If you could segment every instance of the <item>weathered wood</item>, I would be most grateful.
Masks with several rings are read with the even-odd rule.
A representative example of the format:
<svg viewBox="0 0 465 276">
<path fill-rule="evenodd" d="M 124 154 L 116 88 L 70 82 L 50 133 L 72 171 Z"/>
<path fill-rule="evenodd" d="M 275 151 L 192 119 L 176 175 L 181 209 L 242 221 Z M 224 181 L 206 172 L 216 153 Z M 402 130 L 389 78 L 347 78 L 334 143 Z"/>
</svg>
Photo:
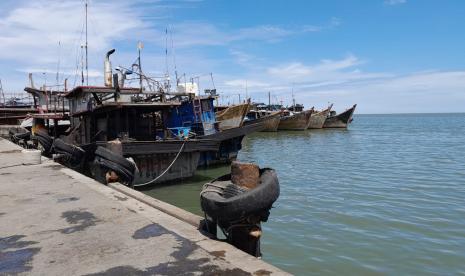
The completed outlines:
<svg viewBox="0 0 465 276">
<path fill-rule="evenodd" d="M 281 117 L 280 124 L 279 122 L 278 130 L 303 130 L 307 129 L 308 123 L 313 110 L 308 110 L 299 113 L 293 114 L 295 115 Z"/>
<path fill-rule="evenodd" d="M 242 126 L 243 120 L 249 109 L 249 103 L 244 103 L 246 104 L 234 105 L 229 107 L 221 111 L 216 112 L 216 118 L 219 123 L 219 126 L 220 130 L 224 130 L 232 128 L 234 128 Z"/>
<path fill-rule="evenodd" d="M 329 114 L 332 107 L 332 105 L 331 104 L 328 108 L 319 112 L 315 112 L 311 115 L 308 126 L 308 129 L 319 129 L 323 128 L 323 126 Z"/>
<path fill-rule="evenodd" d="M 278 130 L 279 122 L 280 124 L 280 119 L 281 111 L 275 111 L 277 112 L 272 112 L 269 114 L 254 120 L 251 120 L 244 122 L 244 126 L 254 124 L 264 124 L 264 128 L 260 131 L 267 132 L 274 132 Z"/>
<path fill-rule="evenodd" d="M 323 128 L 347 128 L 348 124 L 352 121 L 352 117 L 356 107 L 356 104 L 344 112 L 337 115 L 328 117 L 325 122 L 323 126 Z"/>
</svg>

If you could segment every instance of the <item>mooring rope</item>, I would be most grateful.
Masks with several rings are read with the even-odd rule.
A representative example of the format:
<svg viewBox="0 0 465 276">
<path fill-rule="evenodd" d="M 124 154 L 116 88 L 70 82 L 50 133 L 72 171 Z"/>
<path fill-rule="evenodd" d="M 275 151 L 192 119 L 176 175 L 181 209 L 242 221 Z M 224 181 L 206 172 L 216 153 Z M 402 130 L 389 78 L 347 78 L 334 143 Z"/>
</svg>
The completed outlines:
<svg viewBox="0 0 465 276">
<path fill-rule="evenodd" d="M 185 139 L 180 149 L 174 159 L 171 163 L 160 175 L 153 179 L 149 181 L 144 183 L 137 184 L 131 185 L 134 187 L 139 187 L 149 185 L 156 182 L 159 179 L 171 168 L 179 157 L 184 148 L 185 145 L 187 141 Z"/>
</svg>

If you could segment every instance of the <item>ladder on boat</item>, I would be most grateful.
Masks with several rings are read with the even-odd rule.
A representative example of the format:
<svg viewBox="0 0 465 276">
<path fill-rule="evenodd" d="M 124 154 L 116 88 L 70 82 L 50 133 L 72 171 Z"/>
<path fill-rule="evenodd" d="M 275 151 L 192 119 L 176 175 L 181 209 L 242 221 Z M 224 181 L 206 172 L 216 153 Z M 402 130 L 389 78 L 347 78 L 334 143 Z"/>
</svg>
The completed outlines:
<svg viewBox="0 0 465 276">
<path fill-rule="evenodd" d="M 199 99 L 194 99 L 193 104 L 194 112 L 195 122 L 202 122 L 202 115 L 201 100 Z"/>
</svg>

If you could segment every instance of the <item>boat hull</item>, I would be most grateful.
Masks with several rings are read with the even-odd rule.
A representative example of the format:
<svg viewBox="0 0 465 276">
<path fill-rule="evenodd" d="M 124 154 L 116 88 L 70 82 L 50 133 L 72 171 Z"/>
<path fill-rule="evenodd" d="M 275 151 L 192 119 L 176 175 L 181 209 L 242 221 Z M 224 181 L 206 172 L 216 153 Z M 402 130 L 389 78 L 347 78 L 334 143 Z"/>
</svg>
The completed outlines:
<svg viewBox="0 0 465 276">
<path fill-rule="evenodd" d="M 224 130 L 239 127 L 242 125 L 244 118 L 247 113 L 249 108 L 249 103 L 244 103 L 246 104 L 243 104 L 231 106 L 221 111 L 216 112 L 215 117 L 216 115 L 216 119 L 219 123 L 219 128 L 220 130 Z"/>
<path fill-rule="evenodd" d="M 176 157 L 176 153 L 167 153 L 165 154 L 137 155 L 132 156 L 132 157 L 137 165 L 138 171 L 134 176 L 134 185 L 147 182 L 153 180 L 166 170 Z M 188 152 L 184 153 L 181 153 L 173 165 L 163 176 L 158 179 L 156 183 L 160 183 L 170 181 L 192 177 L 195 174 L 200 156 L 200 152 Z"/>
<path fill-rule="evenodd" d="M 276 112 L 269 115 L 264 116 L 258 119 L 244 122 L 244 125 L 248 125 L 252 124 L 261 123 L 265 126 L 264 127 L 261 131 L 262 132 L 277 132 L 280 121 L 280 116 L 281 112 Z"/>
<path fill-rule="evenodd" d="M 291 116 L 287 116 L 283 117 L 280 118 L 280 122 L 278 126 L 278 130 L 303 130 L 307 129 L 309 120 L 312 112 L 310 111 L 303 111 L 305 112 L 298 113 Z"/>
<path fill-rule="evenodd" d="M 354 106 L 344 112 L 339 114 L 335 116 L 328 117 L 325 122 L 323 126 L 323 128 L 347 128 L 348 124 L 352 121 L 352 117 L 356 107 L 356 105 L 354 105 Z"/>
<path fill-rule="evenodd" d="M 199 161 L 202 152 L 209 151 L 218 151 L 220 142 L 206 139 L 200 140 L 188 140 L 184 141 L 180 140 L 164 141 L 133 141 L 129 142 L 123 141 L 119 150 L 124 157 L 131 157 L 138 168 L 134 175 L 133 185 L 137 185 L 151 181 L 164 173 L 152 186 L 161 183 L 191 177 L 195 174 Z M 104 182 L 105 173 L 99 166 L 95 166 L 91 163 L 92 174 L 99 181 Z M 92 151 L 92 147 L 100 146 L 111 147 L 107 142 L 97 142 L 96 144 L 85 147 L 88 151 Z M 174 160 L 174 162 L 167 172 L 166 170 Z"/>
<path fill-rule="evenodd" d="M 265 122 L 259 122 L 244 125 L 240 127 L 234 128 L 229 129 L 212 134 L 199 137 L 201 139 L 207 139 L 214 140 L 220 142 L 219 150 L 213 151 L 205 151 L 201 152 L 201 156 L 199 162 L 199 166 L 207 166 L 219 164 L 227 164 L 237 159 L 238 152 L 241 150 L 243 137 L 249 134 L 263 130 L 266 126 Z"/>
<path fill-rule="evenodd" d="M 317 112 L 312 114 L 309 120 L 308 129 L 322 129 L 327 117 L 328 117 L 330 110 L 330 108 L 327 109 L 320 112 Z"/>
</svg>

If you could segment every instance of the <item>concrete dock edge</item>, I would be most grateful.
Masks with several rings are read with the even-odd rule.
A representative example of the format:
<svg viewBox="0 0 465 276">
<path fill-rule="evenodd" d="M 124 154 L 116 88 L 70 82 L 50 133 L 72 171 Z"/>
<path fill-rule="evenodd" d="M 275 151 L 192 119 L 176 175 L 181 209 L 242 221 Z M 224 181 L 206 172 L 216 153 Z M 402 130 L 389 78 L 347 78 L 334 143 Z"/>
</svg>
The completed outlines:
<svg viewBox="0 0 465 276">
<path fill-rule="evenodd" d="M 45 158 L 37 165 L 22 165 L 20 147 L 0 137 L 0 264 L 0 274 L 81 275 L 180 275 L 194 273 L 220 275 L 287 275 L 289 274 L 261 260 L 251 256 L 226 243 L 210 239 L 202 234 L 197 228 L 201 218 L 186 211 L 119 184 L 103 185 L 88 177 Z"/>
</svg>

